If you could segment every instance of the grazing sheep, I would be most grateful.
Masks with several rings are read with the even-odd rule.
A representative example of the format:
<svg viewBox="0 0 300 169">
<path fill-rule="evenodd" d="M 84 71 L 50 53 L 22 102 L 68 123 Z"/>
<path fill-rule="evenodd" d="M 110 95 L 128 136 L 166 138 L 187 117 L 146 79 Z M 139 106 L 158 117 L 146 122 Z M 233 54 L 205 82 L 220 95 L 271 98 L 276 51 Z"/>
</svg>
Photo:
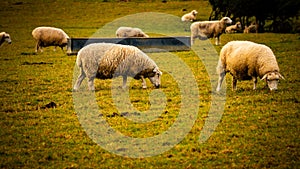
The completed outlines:
<svg viewBox="0 0 300 169">
<path fill-rule="evenodd" d="M 249 26 L 245 26 L 244 33 L 258 33 L 257 25 L 256 24 L 252 24 Z"/>
<path fill-rule="evenodd" d="M 42 47 L 55 46 L 54 50 L 56 50 L 56 46 L 59 46 L 63 51 L 63 47 L 67 46 L 69 36 L 61 29 L 52 27 L 36 27 L 32 32 L 32 34 L 33 38 L 37 41 L 36 46 L 36 50 L 34 51 L 38 52 L 39 48 L 43 53 Z"/>
<path fill-rule="evenodd" d="M 133 77 L 135 79 L 142 79 L 142 87 L 147 89 L 145 78 L 149 78 L 152 84 L 157 88 L 160 86 L 160 77 L 162 74 L 155 62 L 139 49 L 133 46 L 105 43 L 94 43 L 96 44 L 91 44 L 84 47 L 78 52 L 76 63 L 80 69 L 80 74 L 74 86 L 74 91 L 78 90 L 84 78 L 87 77 L 89 90 L 95 90 L 94 85 L 94 78 L 105 79 L 110 79 L 115 77 L 122 76 L 123 78 L 123 88 L 126 88 L 127 76 Z"/>
<path fill-rule="evenodd" d="M 234 25 L 233 25 L 226 27 L 225 32 L 226 33 L 236 33 L 238 31 L 242 30 L 242 26 L 240 22 L 238 22 Z"/>
<path fill-rule="evenodd" d="M 1 40 L 0 41 L 0 47 L 5 41 L 9 44 L 11 44 L 11 42 L 12 42 L 9 34 L 5 32 L 1 32 L 0 35 Z"/>
<path fill-rule="evenodd" d="M 143 37 L 148 38 L 149 36 L 142 31 L 142 30 L 138 28 L 126 27 L 119 27 L 116 32 L 116 36 L 119 38 L 126 37 Z"/>
<path fill-rule="evenodd" d="M 232 20 L 228 17 L 223 17 L 221 20 L 217 21 L 207 21 L 195 22 L 190 26 L 191 32 L 191 45 L 193 45 L 196 38 L 198 38 L 202 40 L 206 40 L 208 38 L 216 38 L 216 40 L 215 44 L 218 45 L 220 44 L 220 38 L 221 34 L 225 31 L 227 24 L 231 24 L 232 22 Z"/>
<path fill-rule="evenodd" d="M 264 45 L 252 42 L 246 41 L 233 41 L 226 44 L 221 50 L 217 70 L 219 77 L 218 83 L 216 91 L 220 91 L 222 82 L 227 72 L 229 72 L 233 76 L 232 87 L 233 90 L 236 90 L 236 86 L 237 80 L 253 80 L 254 84 L 253 89 L 256 89 L 257 77 L 261 78 L 261 80 L 265 80 L 267 85 L 271 91 L 277 89 L 278 82 L 280 78 L 284 79 L 282 75 L 279 72 L 279 68 L 275 56 L 270 48 Z"/>
<path fill-rule="evenodd" d="M 190 13 L 184 14 L 181 18 L 182 21 L 185 22 L 191 22 L 196 20 L 196 15 L 199 13 L 195 10 L 191 11 Z"/>
</svg>

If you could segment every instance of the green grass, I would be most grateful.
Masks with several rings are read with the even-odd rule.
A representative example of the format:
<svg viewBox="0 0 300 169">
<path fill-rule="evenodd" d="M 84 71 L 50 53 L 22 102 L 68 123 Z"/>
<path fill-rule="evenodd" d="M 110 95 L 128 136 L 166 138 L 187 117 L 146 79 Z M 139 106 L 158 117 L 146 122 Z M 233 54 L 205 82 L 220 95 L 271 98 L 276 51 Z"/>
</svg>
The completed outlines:
<svg viewBox="0 0 300 169">
<path fill-rule="evenodd" d="M 0 20 L 0 30 L 10 33 L 13 41 L 12 45 L 4 44 L 0 47 L 0 106 L 0 168 L 7 168 L 296 168 L 300 165 L 299 112 L 299 95 L 300 43 L 298 34 L 275 34 L 271 33 L 257 34 L 226 34 L 221 36 L 221 43 L 225 44 L 232 40 L 248 40 L 268 45 L 275 53 L 282 75 L 287 79 L 280 81 L 278 92 L 271 92 L 264 88 L 264 83 L 260 81 L 257 90 L 252 91 L 252 82 L 248 81 L 238 82 L 238 91 L 231 92 L 231 78 L 229 74 L 226 78 L 227 87 L 225 109 L 221 120 L 212 136 L 205 142 L 201 144 L 198 139 L 211 106 L 211 84 L 204 65 L 193 51 L 176 52 L 172 53 L 182 60 L 192 71 L 198 85 L 200 98 L 198 117 L 191 130 L 183 140 L 171 149 L 159 155 L 146 158 L 131 158 L 115 155 L 97 145 L 87 135 L 81 126 L 74 108 L 72 88 L 73 73 L 76 57 L 67 55 L 59 49 L 55 53 L 51 47 L 45 49 L 43 53 L 34 54 L 34 47 L 35 43 L 30 33 L 34 27 L 44 25 L 61 27 L 72 37 L 90 37 L 103 26 L 121 17 L 142 12 L 160 12 L 180 16 L 184 13 L 182 9 L 190 10 L 195 9 L 199 11 L 199 19 L 204 20 L 208 18 L 210 11 L 208 1 L 172 1 L 165 3 L 158 1 L 111 2 L 71 0 L 61 1 L 43 1 L 23 1 L 20 5 L 19 1 L 1 1 Z M 181 100 L 179 86 L 169 70 L 164 70 L 162 65 L 163 74 L 161 91 L 165 93 L 167 100 L 166 107 L 155 121 L 147 123 L 135 123 L 121 116 L 122 112 L 118 112 L 111 96 L 111 85 L 115 81 L 107 80 L 96 80 L 96 94 L 97 105 L 104 111 L 103 116 L 113 128 L 128 136 L 139 138 L 145 138 L 161 134 L 171 126 L 178 116 Z M 151 102 L 149 95 L 156 89 L 150 88 L 142 90 L 140 81 L 132 80 L 129 85 L 129 93 L 131 102 L 138 111 L 145 111 L 149 109 Z M 167 53 L 150 53 L 150 57 L 163 60 Z M 51 102 L 57 103 L 55 108 L 48 108 L 44 106 Z M 189 35 L 183 31 L 175 35 Z M 214 46 L 218 53 L 222 46 Z"/>
</svg>

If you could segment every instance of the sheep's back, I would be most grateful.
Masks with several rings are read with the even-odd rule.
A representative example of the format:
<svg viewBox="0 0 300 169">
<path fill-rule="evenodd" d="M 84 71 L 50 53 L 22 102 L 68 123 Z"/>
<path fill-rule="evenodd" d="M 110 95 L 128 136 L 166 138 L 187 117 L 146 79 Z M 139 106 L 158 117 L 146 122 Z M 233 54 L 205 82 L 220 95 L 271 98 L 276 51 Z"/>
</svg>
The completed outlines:
<svg viewBox="0 0 300 169">
<path fill-rule="evenodd" d="M 196 24 L 197 28 L 198 29 L 200 30 L 198 31 L 205 35 L 209 38 L 213 37 L 213 36 L 215 32 L 216 27 L 218 27 L 218 23 L 220 22 L 217 21 L 201 21 L 203 22 L 198 22 L 197 26 Z"/>
<path fill-rule="evenodd" d="M 69 37 L 62 29 L 50 27 L 37 27 L 32 31 L 32 35 L 34 38 L 34 39 L 43 41 L 44 43 L 48 43 L 47 42 L 56 44 L 67 43 L 67 38 L 69 38 Z"/>
<path fill-rule="evenodd" d="M 103 57 L 101 57 L 99 64 L 98 74 L 99 74 L 104 77 L 116 77 L 122 75 L 130 76 L 133 77 L 135 76 L 142 71 L 149 68 L 153 70 L 156 66 L 156 65 L 148 56 L 138 49 L 136 47 L 123 45 L 114 45 L 111 49 L 106 52 L 105 53 Z"/>
<path fill-rule="evenodd" d="M 112 44 L 106 43 L 93 43 L 95 44 L 90 44 L 86 46 L 79 50 L 76 61 L 77 66 L 82 68 L 87 75 L 88 77 L 97 76 L 97 72 L 100 60 L 100 59 L 104 54 L 104 53 L 112 47 Z"/>
</svg>

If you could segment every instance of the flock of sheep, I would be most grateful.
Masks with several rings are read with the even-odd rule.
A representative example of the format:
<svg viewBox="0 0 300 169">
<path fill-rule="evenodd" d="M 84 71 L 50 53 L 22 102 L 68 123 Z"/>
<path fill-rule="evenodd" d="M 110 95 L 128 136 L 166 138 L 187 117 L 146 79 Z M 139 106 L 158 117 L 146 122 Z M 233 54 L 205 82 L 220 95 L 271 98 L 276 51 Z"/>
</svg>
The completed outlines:
<svg viewBox="0 0 300 169">
<path fill-rule="evenodd" d="M 160 87 L 161 83 L 161 77 L 162 73 L 156 63 L 143 52 L 136 47 L 132 46 L 107 43 L 98 43 L 85 46 L 78 53 L 76 63 L 80 70 L 80 74 L 74 86 L 74 91 L 78 90 L 83 80 L 87 77 L 89 90 L 95 90 L 94 83 L 94 78 L 105 79 L 109 79 L 120 76 L 123 76 L 123 88 L 125 88 L 128 76 L 142 80 L 142 88 L 147 88 L 145 78 L 148 78 L 155 87 Z M 233 76 L 232 89 L 236 91 L 236 86 L 237 80 L 253 80 L 254 84 L 253 89 L 256 89 L 257 77 L 265 81 L 270 90 L 276 90 L 279 79 L 285 79 L 279 72 L 279 68 L 275 56 L 269 47 L 259 44 L 247 41 L 231 41 L 224 46 L 221 50 L 217 70 L 219 75 L 219 79 L 216 91 L 220 91 L 222 82 L 226 74 L 229 73 Z M 194 10 L 189 13 L 182 16 L 181 20 L 184 22 L 193 22 L 190 27 L 191 35 L 191 45 L 193 45 L 196 38 L 203 40 L 210 38 L 216 38 L 216 45 L 220 45 L 220 36 L 224 33 L 233 33 L 242 28 L 241 23 L 237 22 L 235 25 L 227 26 L 233 23 L 229 17 L 224 17 L 220 20 L 216 21 L 205 21 L 195 22 L 198 11 Z M 51 27 L 37 27 L 32 31 L 32 35 L 36 42 L 35 52 L 42 51 L 42 47 L 53 46 L 59 46 L 63 51 L 63 47 L 67 46 L 69 37 L 62 29 Z M 141 37 L 145 38 L 150 37 L 139 28 L 121 27 L 116 32 L 116 37 Z M 9 34 L 4 32 L 0 33 L 1 41 L 0 45 L 5 41 L 12 43 Z M 244 33 L 256 32 L 256 25 L 252 23 L 249 27 L 245 27 Z"/>
</svg>

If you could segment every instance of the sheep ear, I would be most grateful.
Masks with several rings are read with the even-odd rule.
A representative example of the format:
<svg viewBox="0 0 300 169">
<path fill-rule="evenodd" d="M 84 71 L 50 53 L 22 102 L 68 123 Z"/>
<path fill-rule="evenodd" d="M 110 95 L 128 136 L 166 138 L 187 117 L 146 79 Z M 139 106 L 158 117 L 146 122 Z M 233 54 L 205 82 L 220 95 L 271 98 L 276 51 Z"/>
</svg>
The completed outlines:
<svg viewBox="0 0 300 169">
<path fill-rule="evenodd" d="M 158 68 L 154 68 L 153 71 L 155 73 L 159 73 L 161 76 L 162 74 L 161 70 L 160 72 Z"/>
<path fill-rule="evenodd" d="M 279 73 L 278 72 L 279 77 L 284 80 L 286 79 Z"/>
<path fill-rule="evenodd" d="M 267 79 L 266 78 L 268 74 L 265 74 L 262 78 L 261 80 Z"/>
<path fill-rule="evenodd" d="M 153 70 L 154 73 L 160 72 L 158 68 L 156 66 Z"/>
</svg>

